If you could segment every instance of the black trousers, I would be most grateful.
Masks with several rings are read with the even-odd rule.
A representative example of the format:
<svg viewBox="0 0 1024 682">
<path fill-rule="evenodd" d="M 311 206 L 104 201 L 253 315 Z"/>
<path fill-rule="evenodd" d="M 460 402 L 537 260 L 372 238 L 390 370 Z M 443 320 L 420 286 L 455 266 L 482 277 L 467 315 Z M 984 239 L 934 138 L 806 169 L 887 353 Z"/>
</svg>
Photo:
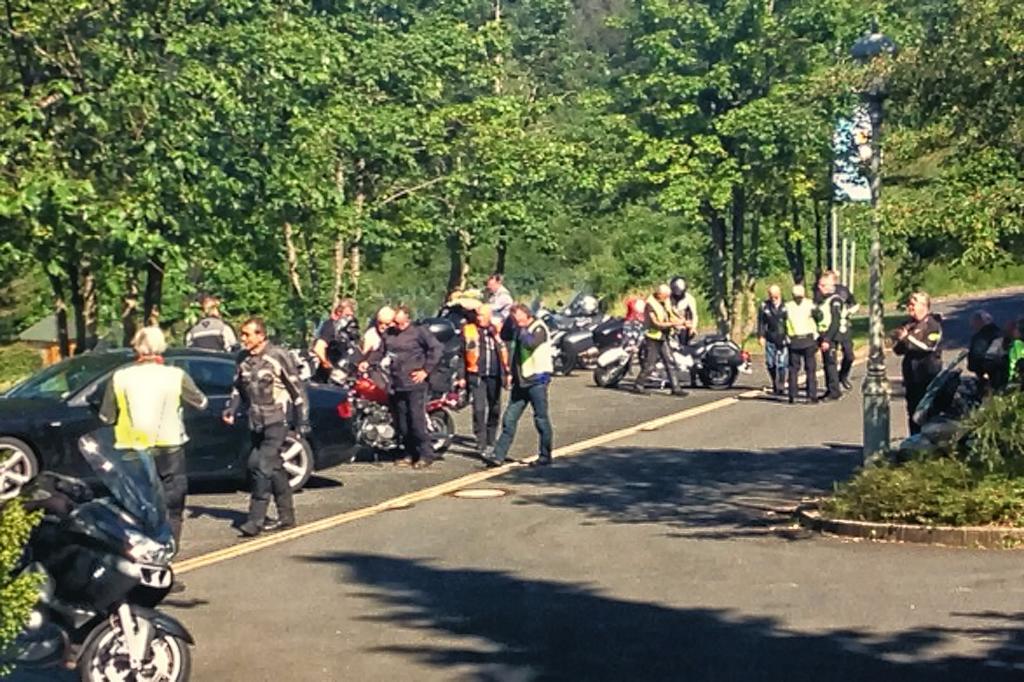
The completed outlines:
<svg viewBox="0 0 1024 682">
<path fill-rule="evenodd" d="M 180 543 L 183 521 L 183 515 L 188 489 L 188 484 L 185 455 L 182 446 L 175 447 L 161 447 L 153 449 L 154 461 L 156 469 L 161 481 L 168 516 L 176 546 L 180 549 Z"/>
<path fill-rule="evenodd" d="M 810 345 L 804 348 L 790 347 L 789 356 L 789 400 L 795 400 L 798 384 L 798 379 L 802 361 L 807 379 L 807 390 L 808 400 L 817 401 L 816 358 L 816 345 Z"/>
<path fill-rule="evenodd" d="M 840 379 L 837 364 L 837 354 L 838 350 L 835 345 L 830 345 L 828 350 L 822 350 L 821 353 L 828 395 L 835 397 L 841 396 Z"/>
<path fill-rule="evenodd" d="M 848 381 L 854 360 L 854 350 L 852 341 L 849 334 L 847 333 L 837 337 L 837 343 L 842 352 L 842 358 L 839 366 L 838 377 L 841 383 Z"/>
<path fill-rule="evenodd" d="M 252 450 L 247 464 L 252 481 L 252 490 L 248 520 L 254 526 L 261 528 L 264 524 L 271 494 L 272 492 L 280 523 L 291 524 L 295 522 L 293 496 L 283 464 L 281 453 L 287 433 L 287 426 L 284 421 L 268 425 L 261 431 L 253 431 L 252 436 Z"/>
<path fill-rule="evenodd" d="M 913 419 L 913 415 L 926 392 L 931 379 L 927 379 L 923 382 L 903 375 L 908 418 L 908 428 L 910 434 L 918 434 L 921 430 L 921 426 L 916 423 Z"/>
<path fill-rule="evenodd" d="M 641 370 L 636 382 L 637 390 L 643 390 L 655 370 L 658 360 L 662 360 L 672 391 L 678 390 L 678 385 L 675 368 L 667 342 L 663 340 L 656 340 L 649 338 L 644 338 L 645 354 Z"/>
<path fill-rule="evenodd" d="M 404 445 L 407 455 L 415 461 L 429 462 L 433 460 L 433 450 L 427 425 L 426 412 L 426 401 L 427 393 L 426 386 L 406 391 L 396 391 L 393 396 L 393 402 L 395 414 L 395 422 L 398 438 Z"/>
<path fill-rule="evenodd" d="M 482 449 L 495 444 L 500 419 L 500 402 L 502 390 L 501 376 L 482 376 L 475 374 L 469 374 L 468 383 L 473 406 L 473 427 L 477 448 Z"/>
</svg>

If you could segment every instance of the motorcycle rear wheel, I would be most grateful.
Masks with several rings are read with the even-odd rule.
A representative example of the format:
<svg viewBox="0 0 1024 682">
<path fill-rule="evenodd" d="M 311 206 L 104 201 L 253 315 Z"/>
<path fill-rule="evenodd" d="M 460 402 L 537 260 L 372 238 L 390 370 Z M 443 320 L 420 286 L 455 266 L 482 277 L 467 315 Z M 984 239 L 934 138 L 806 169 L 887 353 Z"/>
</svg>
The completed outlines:
<svg viewBox="0 0 1024 682">
<path fill-rule="evenodd" d="M 699 377 L 702 385 L 707 388 L 714 390 L 724 390 L 732 387 L 735 382 L 738 375 L 738 370 L 736 367 L 725 365 L 727 366 L 704 367 L 700 373 Z"/>
</svg>

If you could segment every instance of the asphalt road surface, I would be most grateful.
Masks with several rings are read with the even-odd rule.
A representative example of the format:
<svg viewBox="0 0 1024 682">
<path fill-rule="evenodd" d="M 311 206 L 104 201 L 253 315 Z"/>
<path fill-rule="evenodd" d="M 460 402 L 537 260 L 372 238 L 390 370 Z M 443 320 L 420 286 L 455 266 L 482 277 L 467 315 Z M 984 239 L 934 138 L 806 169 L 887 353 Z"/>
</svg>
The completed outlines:
<svg viewBox="0 0 1024 682">
<path fill-rule="evenodd" d="M 1020 554 L 853 542 L 814 535 L 792 527 L 785 511 L 804 497 L 825 492 L 859 465 L 861 433 L 859 394 L 831 404 L 790 406 L 747 390 L 762 383 L 762 368 L 740 390 L 722 393 L 696 390 L 687 398 L 648 397 L 598 389 L 584 376 L 556 381 L 552 399 L 558 444 L 566 444 L 685 410 L 691 416 L 645 428 L 560 459 L 550 469 L 513 468 L 496 477 L 466 484 L 498 495 L 475 500 L 446 495 L 353 520 L 233 558 L 228 554 L 185 573 L 188 590 L 163 605 L 196 635 L 194 680 L 780 680 L 998 680 L 1024 677 L 1024 590 Z M 361 462 L 333 470 L 296 498 L 301 523 L 326 518 L 481 470 L 479 462 L 453 452 L 439 468 L 421 472 Z M 230 526 L 244 514 L 246 495 L 225 491 L 191 495 L 185 542 L 186 557 L 238 545 Z M 948 338 L 966 340 L 966 313 L 980 303 L 946 305 Z M 1010 295 L 983 302 L 998 318 L 1020 313 L 1023 296 Z M 515 454 L 533 455 L 533 425 L 524 418 Z M 905 434 L 902 401 L 893 403 L 893 436 Z"/>
</svg>

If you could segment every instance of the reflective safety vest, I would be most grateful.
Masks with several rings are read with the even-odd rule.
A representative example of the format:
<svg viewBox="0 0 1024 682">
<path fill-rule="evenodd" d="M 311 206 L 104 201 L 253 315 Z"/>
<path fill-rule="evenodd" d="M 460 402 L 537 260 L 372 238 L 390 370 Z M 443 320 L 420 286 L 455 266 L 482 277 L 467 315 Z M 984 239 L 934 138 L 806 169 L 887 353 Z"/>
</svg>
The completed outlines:
<svg viewBox="0 0 1024 682">
<path fill-rule="evenodd" d="M 799 303 L 793 299 L 785 304 L 787 333 L 790 338 L 811 337 L 817 336 L 818 328 L 815 318 L 815 306 L 810 299 L 804 298 Z"/>
<path fill-rule="evenodd" d="M 820 318 L 818 324 L 818 331 L 822 333 L 826 332 L 832 324 L 832 306 L 834 302 L 838 301 L 840 310 L 840 317 L 838 327 L 838 334 L 847 334 L 849 327 L 849 308 L 838 294 L 832 294 L 821 303 L 818 307 Z"/>
<path fill-rule="evenodd" d="M 542 321 L 535 320 L 527 329 L 531 334 L 535 334 L 540 329 L 544 329 L 547 339 L 536 348 L 531 351 L 522 344 L 517 344 L 520 366 L 520 376 L 525 379 L 541 374 L 552 374 L 554 370 L 550 338 L 550 333 Z"/>
<path fill-rule="evenodd" d="M 118 411 L 118 416 L 114 428 L 115 448 L 141 450 L 156 447 L 177 447 L 188 441 L 182 420 L 181 399 L 184 374 L 182 369 L 155 362 L 140 362 L 116 371 L 111 378 Z"/>
<path fill-rule="evenodd" d="M 466 372 L 475 374 L 479 372 L 479 368 L 482 346 L 480 339 L 480 329 L 475 323 L 467 323 L 463 328 L 462 332 L 464 337 L 465 345 L 464 359 Z M 501 373 L 507 371 L 509 360 L 507 348 L 494 334 L 492 327 L 487 333 L 492 334 L 496 344 Z"/>
<path fill-rule="evenodd" d="M 652 295 L 646 299 L 646 305 L 650 308 L 652 316 L 656 321 L 664 324 L 678 319 L 677 315 L 671 307 L 667 307 L 654 296 Z M 657 341 L 663 340 L 665 335 L 665 331 L 662 327 L 651 326 L 645 331 L 645 336 L 650 339 Z"/>
</svg>

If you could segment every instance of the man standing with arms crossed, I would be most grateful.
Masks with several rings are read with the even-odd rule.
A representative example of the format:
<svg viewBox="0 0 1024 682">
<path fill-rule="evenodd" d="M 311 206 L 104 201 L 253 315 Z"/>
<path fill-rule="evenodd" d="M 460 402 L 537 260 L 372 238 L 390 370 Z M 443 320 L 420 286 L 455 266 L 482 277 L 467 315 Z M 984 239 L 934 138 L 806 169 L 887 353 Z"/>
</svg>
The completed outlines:
<svg viewBox="0 0 1024 682">
<path fill-rule="evenodd" d="M 309 429 L 308 405 L 304 389 L 290 356 L 286 351 L 269 343 L 265 323 L 260 317 L 252 317 L 241 327 L 241 341 L 244 349 L 238 360 L 234 385 L 229 404 L 222 416 L 225 423 L 233 425 L 236 411 L 244 400 L 248 405 L 248 415 L 253 447 L 248 460 L 248 467 L 252 480 L 252 493 L 247 521 L 240 526 L 241 533 L 249 537 L 259 535 L 263 530 L 286 529 L 296 525 L 292 493 L 280 453 L 287 435 L 290 408 L 294 408 L 300 432 L 306 433 Z M 278 523 L 272 527 L 264 527 L 271 491 L 278 511 Z"/>
</svg>

